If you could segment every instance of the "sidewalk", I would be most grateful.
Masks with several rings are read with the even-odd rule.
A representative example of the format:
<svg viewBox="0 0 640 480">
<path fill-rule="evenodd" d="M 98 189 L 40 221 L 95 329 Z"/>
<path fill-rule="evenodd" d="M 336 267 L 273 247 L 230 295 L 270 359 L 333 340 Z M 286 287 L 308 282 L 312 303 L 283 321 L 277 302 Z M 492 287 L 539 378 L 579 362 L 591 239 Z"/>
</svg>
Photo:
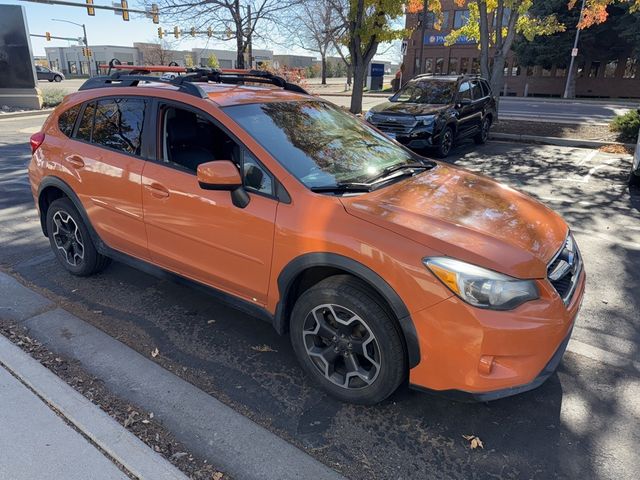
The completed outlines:
<svg viewBox="0 0 640 480">
<path fill-rule="evenodd" d="M 0 478 L 13 480 L 52 479 L 77 480 L 101 480 L 130 479 L 129 475 L 142 479 L 187 480 L 183 474 L 101 410 L 4 337 L 0 335 Z"/>
</svg>

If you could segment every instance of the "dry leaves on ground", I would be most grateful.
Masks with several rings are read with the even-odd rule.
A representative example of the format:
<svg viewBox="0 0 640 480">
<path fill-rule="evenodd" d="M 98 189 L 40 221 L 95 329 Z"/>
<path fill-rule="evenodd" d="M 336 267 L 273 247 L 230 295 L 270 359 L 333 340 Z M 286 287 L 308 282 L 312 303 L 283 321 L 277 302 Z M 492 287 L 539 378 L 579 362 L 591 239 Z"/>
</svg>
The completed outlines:
<svg viewBox="0 0 640 480">
<path fill-rule="evenodd" d="M 483 443 L 480 438 L 474 435 L 463 435 L 462 437 L 466 440 L 470 442 L 470 448 L 473 449 L 479 448 L 483 449 L 484 448 Z"/>
<path fill-rule="evenodd" d="M 251 349 L 255 351 L 262 352 L 276 352 L 278 351 L 271 348 L 271 347 L 265 344 L 266 345 L 260 345 L 252 346 Z"/>
<path fill-rule="evenodd" d="M 633 153 L 632 149 L 625 146 L 626 145 L 613 144 L 609 144 L 611 145 L 606 145 L 599 148 L 599 151 L 607 153 L 618 154 L 631 154 Z"/>
<path fill-rule="evenodd" d="M 151 356 L 154 358 L 155 358 L 159 355 L 159 351 L 158 348 L 153 348 L 155 349 L 151 352 Z"/>
</svg>

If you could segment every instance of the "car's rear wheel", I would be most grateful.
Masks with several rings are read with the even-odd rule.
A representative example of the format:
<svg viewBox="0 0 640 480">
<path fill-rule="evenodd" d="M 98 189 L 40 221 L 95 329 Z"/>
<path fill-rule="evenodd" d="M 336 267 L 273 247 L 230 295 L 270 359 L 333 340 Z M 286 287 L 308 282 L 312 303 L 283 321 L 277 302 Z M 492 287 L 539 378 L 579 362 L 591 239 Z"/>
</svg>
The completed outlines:
<svg viewBox="0 0 640 480">
<path fill-rule="evenodd" d="M 62 77 L 59 75 L 55 75 L 54 77 L 54 81 L 56 82 L 60 82 L 62 81 Z"/>
<path fill-rule="evenodd" d="M 441 158 L 445 158 L 450 152 L 453 145 L 454 139 L 454 134 L 452 128 L 447 126 L 442 132 L 440 136 L 440 141 L 436 148 L 436 152 L 437 156 Z"/>
<path fill-rule="evenodd" d="M 363 404 L 374 404 L 383 400 L 396 390 L 405 376 L 406 364 L 402 341 L 391 316 L 374 293 L 360 281 L 348 275 L 338 275 L 324 280 L 302 294 L 296 302 L 291 316 L 290 333 L 292 344 L 297 357 L 307 374 L 321 387 L 335 397 L 344 401 Z"/>
<path fill-rule="evenodd" d="M 46 224 L 51 247 L 58 260 L 66 270 L 75 275 L 82 276 L 87 276 L 100 271 L 108 265 L 110 259 L 98 253 L 87 228 L 76 208 L 68 198 L 60 198 L 51 203 L 47 211 Z"/>
<path fill-rule="evenodd" d="M 53 82 L 53 79 L 48 79 L 49 82 Z"/>
<path fill-rule="evenodd" d="M 489 138 L 489 134 L 491 125 L 491 119 L 485 116 L 481 123 L 480 130 L 473 138 L 475 143 L 480 145 L 481 144 L 485 144 Z"/>
</svg>

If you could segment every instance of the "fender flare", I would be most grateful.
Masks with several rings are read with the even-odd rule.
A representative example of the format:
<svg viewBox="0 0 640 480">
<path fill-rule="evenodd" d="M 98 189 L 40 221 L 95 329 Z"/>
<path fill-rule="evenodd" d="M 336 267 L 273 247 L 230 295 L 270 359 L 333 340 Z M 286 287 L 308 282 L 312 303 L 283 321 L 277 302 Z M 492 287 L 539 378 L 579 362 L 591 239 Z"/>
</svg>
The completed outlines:
<svg viewBox="0 0 640 480">
<path fill-rule="evenodd" d="M 420 351 L 417 333 L 409 312 L 406 306 L 400 297 L 390 285 L 379 275 L 368 267 L 351 258 L 339 254 L 318 252 L 301 255 L 290 261 L 283 269 L 279 275 L 277 282 L 280 295 L 273 321 L 275 329 L 282 335 L 287 329 L 286 304 L 292 288 L 297 277 L 306 270 L 313 267 L 330 267 L 339 269 L 351 274 L 360 279 L 370 286 L 386 301 L 397 320 L 406 344 L 409 369 L 414 367 L 420 362 Z"/>
<path fill-rule="evenodd" d="M 40 183 L 38 190 L 38 207 L 40 208 L 41 195 L 44 190 L 49 187 L 54 187 L 60 190 L 71 200 L 82 219 L 90 234 L 92 240 L 98 251 L 103 254 L 109 249 L 102 240 L 95 230 L 82 203 L 77 195 L 69 185 L 63 180 L 55 176 L 46 176 Z M 44 235 L 48 237 L 46 226 L 46 216 L 44 212 L 40 211 L 40 217 L 41 227 Z"/>
</svg>

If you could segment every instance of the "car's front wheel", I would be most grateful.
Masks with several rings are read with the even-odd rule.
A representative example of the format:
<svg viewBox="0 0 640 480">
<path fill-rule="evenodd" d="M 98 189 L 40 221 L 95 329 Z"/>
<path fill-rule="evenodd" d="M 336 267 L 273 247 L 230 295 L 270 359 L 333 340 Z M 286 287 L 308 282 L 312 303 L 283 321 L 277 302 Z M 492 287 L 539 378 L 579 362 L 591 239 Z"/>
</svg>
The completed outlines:
<svg viewBox="0 0 640 480">
<path fill-rule="evenodd" d="M 481 124 L 480 129 L 474 137 L 474 142 L 479 145 L 486 143 L 488 139 L 491 125 L 491 119 L 485 116 Z"/>
<path fill-rule="evenodd" d="M 438 157 L 443 158 L 447 157 L 450 152 L 453 145 L 454 139 L 454 134 L 452 128 L 447 126 L 441 133 L 439 142 L 436 148 L 436 153 Z"/>
<path fill-rule="evenodd" d="M 62 81 L 62 77 L 59 75 L 55 75 L 54 80 L 56 82 L 60 82 Z"/>
<path fill-rule="evenodd" d="M 303 293 L 297 301 L 292 312 L 290 327 L 291 341 L 298 360 L 311 378 L 325 390 L 338 399 L 349 402 L 363 404 L 374 404 L 382 401 L 395 391 L 404 378 L 406 371 L 406 361 L 402 342 L 391 315 L 372 291 L 360 281 L 348 275 L 337 275 L 324 280 Z"/>
<path fill-rule="evenodd" d="M 48 80 L 50 83 L 53 82 L 53 79 L 48 79 Z"/>
<path fill-rule="evenodd" d="M 52 250 L 63 267 L 72 274 L 80 276 L 87 276 L 100 271 L 108 265 L 110 259 L 100 254 L 97 250 L 91 238 L 87 228 L 76 208 L 68 198 L 60 198 L 51 203 L 47 211 L 46 222 L 48 235 Z"/>
</svg>

